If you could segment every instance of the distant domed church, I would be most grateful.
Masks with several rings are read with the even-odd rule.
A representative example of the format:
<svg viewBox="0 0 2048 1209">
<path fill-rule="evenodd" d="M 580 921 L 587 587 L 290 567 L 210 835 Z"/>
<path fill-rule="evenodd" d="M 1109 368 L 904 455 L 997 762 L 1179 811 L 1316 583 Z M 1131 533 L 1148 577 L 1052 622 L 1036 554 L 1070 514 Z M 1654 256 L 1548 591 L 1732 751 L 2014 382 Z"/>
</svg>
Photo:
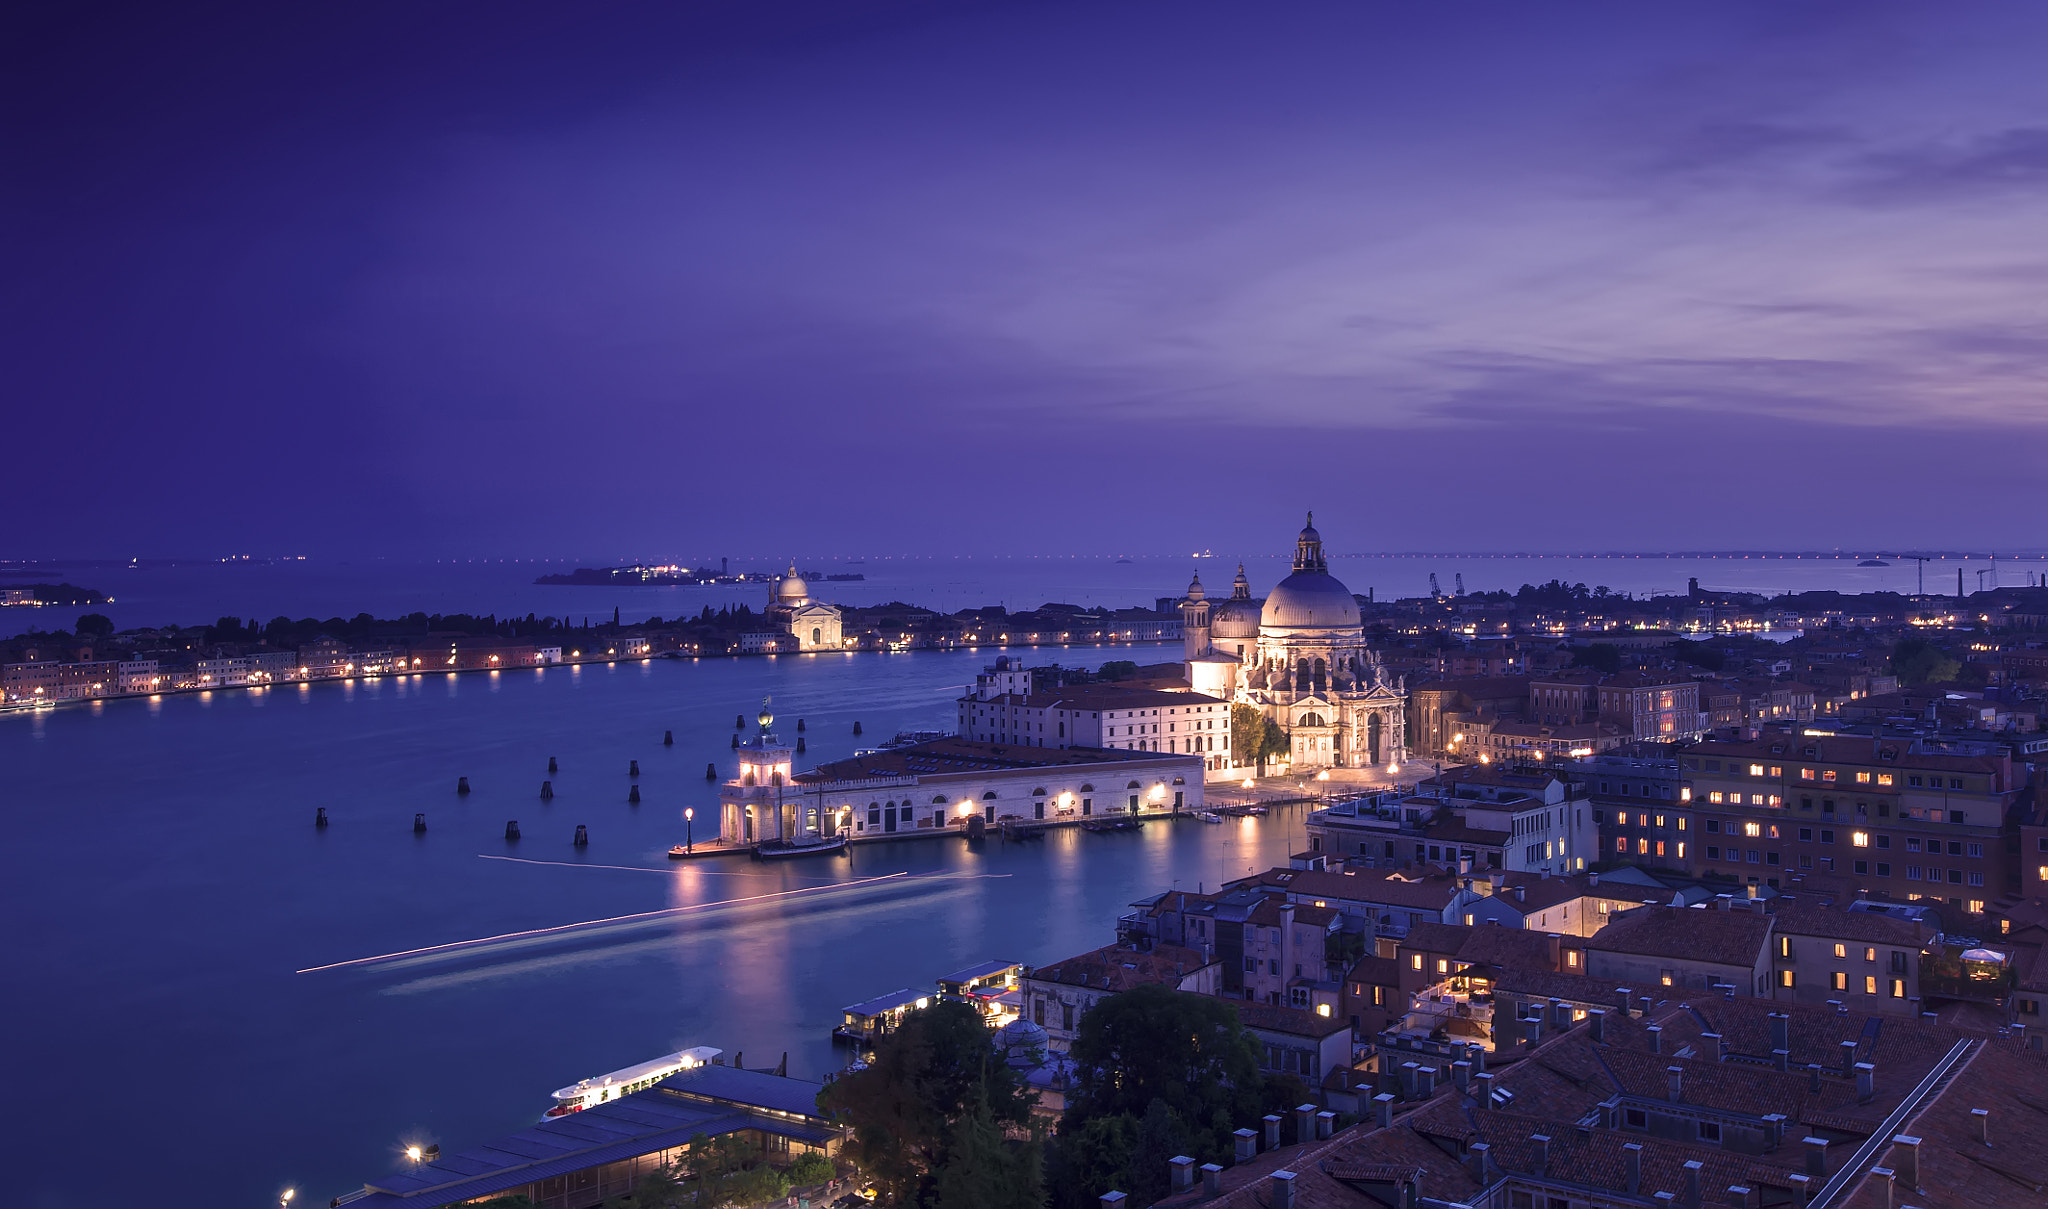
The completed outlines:
<svg viewBox="0 0 2048 1209">
<path fill-rule="evenodd" d="M 795 639 L 795 649 L 802 651 L 841 649 L 841 612 L 836 606 L 812 600 L 809 596 L 807 583 L 799 576 L 793 564 L 771 594 L 765 614 L 770 624 Z"/>
<path fill-rule="evenodd" d="M 1197 575 L 1182 605 L 1188 681 L 1195 692 L 1254 706 L 1289 734 L 1293 768 L 1368 767 L 1404 760 L 1405 685 L 1389 675 L 1367 645 L 1357 600 L 1345 585 L 1328 573 L 1322 542 L 1311 515 L 1298 537 L 1292 571 L 1262 602 L 1254 599 L 1241 564 L 1229 599 L 1210 602 Z"/>
</svg>

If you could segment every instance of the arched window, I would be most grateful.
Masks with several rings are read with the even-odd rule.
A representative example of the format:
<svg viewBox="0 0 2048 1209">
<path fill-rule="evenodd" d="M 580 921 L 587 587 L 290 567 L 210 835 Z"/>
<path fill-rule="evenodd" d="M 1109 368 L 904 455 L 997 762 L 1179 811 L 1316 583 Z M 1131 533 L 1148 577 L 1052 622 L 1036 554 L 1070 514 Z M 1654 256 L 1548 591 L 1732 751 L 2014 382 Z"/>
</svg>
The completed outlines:
<svg viewBox="0 0 2048 1209">
<path fill-rule="evenodd" d="M 1080 792 L 1086 793 L 1091 792 L 1095 789 L 1092 783 L 1083 783 L 1080 787 Z"/>
<path fill-rule="evenodd" d="M 1313 712 L 1303 714 L 1298 725 L 1305 727 L 1321 727 L 1326 724 L 1322 716 Z"/>
<path fill-rule="evenodd" d="M 941 793 L 940 795 L 935 795 L 931 802 L 935 805 L 944 805 L 947 801 L 947 797 Z"/>
<path fill-rule="evenodd" d="M 1032 796 L 1037 797 L 1047 796 L 1048 791 L 1044 787 L 1034 788 Z"/>
<path fill-rule="evenodd" d="M 817 645 L 821 644 L 822 638 L 822 632 L 820 628 L 814 627 L 811 632 L 811 641 L 813 645 Z"/>
<path fill-rule="evenodd" d="M 996 792 L 991 791 L 986 793 L 982 796 L 984 801 L 991 800 L 995 800 L 997 796 Z"/>
<path fill-rule="evenodd" d="M 1313 663 L 1312 681 L 1314 690 L 1320 692 L 1326 688 L 1326 665 L 1324 659 L 1318 658 Z"/>
<path fill-rule="evenodd" d="M 1295 689 L 1304 691 L 1309 687 L 1313 679 L 1312 665 L 1309 659 L 1303 658 L 1297 662 L 1296 680 Z"/>
<path fill-rule="evenodd" d="M 1133 780 L 1127 784 L 1127 789 L 1140 789 L 1141 785 L 1139 781 Z"/>
</svg>

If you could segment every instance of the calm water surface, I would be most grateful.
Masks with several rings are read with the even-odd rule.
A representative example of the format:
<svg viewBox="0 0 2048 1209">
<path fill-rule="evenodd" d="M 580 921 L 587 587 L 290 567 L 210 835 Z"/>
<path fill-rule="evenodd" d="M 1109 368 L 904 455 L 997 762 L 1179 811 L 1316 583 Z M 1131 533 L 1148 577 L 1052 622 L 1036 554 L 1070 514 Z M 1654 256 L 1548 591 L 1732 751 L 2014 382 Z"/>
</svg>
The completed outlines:
<svg viewBox="0 0 2048 1209">
<path fill-rule="evenodd" d="M 871 743 L 900 729 L 948 727 L 953 695 L 988 655 L 927 652 L 654 663 L 226 692 L 0 717 L 7 843 L 0 856 L 9 974 L 0 1017 L 11 1051 L 7 1127 L 0 1134 L 10 1205 L 90 1207 L 152 1203 L 265 1207 L 288 1185 L 314 1206 L 386 1169 L 407 1143 L 459 1148 L 532 1123 L 553 1088 L 687 1045 L 715 1045 L 765 1067 L 788 1051 L 791 1073 L 814 1078 L 844 1062 L 828 1041 L 839 1007 L 991 957 L 1044 963 L 1111 940 L 1116 916 L 1140 895 L 1282 862 L 1302 823 L 1295 811 L 1223 826 L 1153 825 L 1135 837 L 1061 833 L 1034 845 L 919 840 L 859 848 L 850 858 L 765 865 L 727 858 L 672 867 L 663 853 L 683 836 L 682 808 L 712 804 L 705 763 L 727 768 L 733 719 L 772 693 L 785 738 L 804 717 L 812 761 L 848 755 L 857 718 Z M 298 973 L 310 967 L 671 908 L 668 914 Z M 552 803 L 537 798 L 550 755 L 561 760 Z M 630 759 L 640 760 L 643 804 L 626 804 Z M 1125 648 L 1075 652 L 1077 663 L 1129 654 Z M 577 823 L 591 829 L 586 850 L 571 846 Z M 525 840 L 501 838 L 516 817 Z"/>
</svg>

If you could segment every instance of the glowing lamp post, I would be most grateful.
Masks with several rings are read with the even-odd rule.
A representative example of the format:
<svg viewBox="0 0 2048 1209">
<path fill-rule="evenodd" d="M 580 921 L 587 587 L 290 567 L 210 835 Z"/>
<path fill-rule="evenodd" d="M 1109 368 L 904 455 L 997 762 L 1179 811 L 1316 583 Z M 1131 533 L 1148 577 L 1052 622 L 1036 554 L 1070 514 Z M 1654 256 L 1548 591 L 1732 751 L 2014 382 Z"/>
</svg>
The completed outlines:
<svg viewBox="0 0 2048 1209">
<path fill-rule="evenodd" d="M 694 808 L 686 808 L 684 812 L 686 823 L 686 851 L 693 851 L 693 830 Z"/>
</svg>

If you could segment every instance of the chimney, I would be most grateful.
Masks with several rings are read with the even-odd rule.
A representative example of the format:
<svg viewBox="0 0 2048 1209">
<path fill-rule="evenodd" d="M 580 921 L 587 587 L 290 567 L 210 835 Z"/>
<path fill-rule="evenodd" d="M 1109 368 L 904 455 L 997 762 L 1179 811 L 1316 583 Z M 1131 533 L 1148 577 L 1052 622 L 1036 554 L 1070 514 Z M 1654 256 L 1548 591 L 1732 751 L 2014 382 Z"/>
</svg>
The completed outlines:
<svg viewBox="0 0 2048 1209">
<path fill-rule="evenodd" d="M 1451 1069 L 1454 1088 L 1459 1095 L 1464 1095 L 1469 1092 L 1471 1077 L 1471 1064 L 1466 1061 L 1453 1062 Z"/>
<path fill-rule="evenodd" d="M 1588 1011 L 1588 1023 L 1591 1040 L 1596 1043 L 1604 1043 L 1604 1019 L 1606 1014 L 1604 1010 L 1595 1008 Z"/>
<path fill-rule="evenodd" d="M 1785 1176 L 1793 1186 L 1793 1196 L 1790 1202 L 1791 1206 L 1806 1206 L 1817 1193 L 1813 1178 L 1802 1173 L 1792 1173 Z"/>
<path fill-rule="evenodd" d="M 1547 1176 L 1549 1136 L 1535 1133 L 1529 1138 L 1535 1175 L 1540 1177 Z"/>
<path fill-rule="evenodd" d="M 1413 1061 L 1403 1062 L 1400 1069 L 1401 1089 L 1401 1097 L 1405 1100 L 1416 1099 L 1419 1082 L 1419 1064 Z"/>
<path fill-rule="evenodd" d="M 1772 1113 L 1763 1117 L 1766 1127 L 1765 1152 L 1774 1152 L 1782 1142 L 1784 1137 L 1785 1123 L 1788 1118 L 1784 1114 Z"/>
<path fill-rule="evenodd" d="M 1258 1152 L 1258 1134 L 1251 1129 L 1243 1128 L 1233 1132 L 1235 1144 L 1234 1151 L 1234 1161 L 1240 1164 L 1250 1161 Z"/>
<path fill-rule="evenodd" d="M 1650 1014 L 1653 1003 L 1652 996 L 1645 995 L 1639 997 L 1639 1014 L 1646 1019 Z"/>
<path fill-rule="evenodd" d="M 1468 1059 L 1472 1062 L 1475 1075 L 1484 1073 L 1487 1068 L 1486 1050 L 1475 1043 L 1468 1047 Z"/>
<path fill-rule="evenodd" d="M 1271 1194 L 1269 1204 L 1270 1209 L 1293 1209 L 1294 1199 L 1294 1181 L 1296 1177 L 1294 1172 L 1282 1169 L 1274 1171 L 1270 1178 Z"/>
<path fill-rule="evenodd" d="M 1483 1189 L 1490 1181 L 1490 1145 L 1484 1142 L 1476 1142 L 1469 1145 L 1466 1157 L 1472 1179 Z"/>
<path fill-rule="evenodd" d="M 1632 992 L 1630 988 L 1622 987 L 1617 990 L 1620 1014 L 1623 1019 L 1630 1017 L 1632 1002 Z"/>
<path fill-rule="evenodd" d="M 1373 1097 L 1376 1113 L 1376 1123 L 1378 1128 L 1390 1128 L 1392 1124 L 1392 1109 L 1397 1097 L 1386 1093 L 1381 1093 Z"/>
<path fill-rule="evenodd" d="M 1785 1049 L 1774 1049 L 1773 1053 L 1776 1069 L 1782 1073 L 1789 1072 L 1789 1051 Z"/>
<path fill-rule="evenodd" d="M 1525 902 L 1526 898 L 1525 887 L 1521 885 L 1514 886 L 1514 897 L 1518 903 Z"/>
<path fill-rule="evenodd" d="M 1989 1109 L 1972 1108 L 1971 1115 L 1975 1122 L 1981 1143 L 1986 1146 L 1990 1145 L 1988 1130 Z"/>
<path fill-rule="evenodd" d="M 1269 1152 L 1278 1148 L 1280 1144 L 1280 1129 L 1282 1118 L 1274 1114 L 1267 1114 L 1262 1119 L 1264 1130 L 1264 1150 Z"/>
<path fill-rule="evenodd" d="M 1841 1057 L 1841 1072 L 1845 1077 L 1853 1073 L 1858 1043 L 1853 1040 L 1844 1040 L 1838 1044 L 1838 1051 Z"/>
<path fill-rule="evenodd" d="M 1715 1033 L 1703 1033 L 1700 1038 L 1706 1055 L 1710 1060 L 1717 1062 L 1725 1062 L 1725 1054 L 1722 1035 Z"/>
<path fill-rule="evenodd" d="M 1661 1054 L 1661 1040 L 1662 1026 L 1652 1024 L 1645 1028 L 1651 1054 Z"/>
<path fill-rule="evenodd" d="M 1561 1033 L 1569 1030 L 1571 1020 L 1571 1012 L 1569 1007 L 1565 1005 L 1556 997 L 1549 1000 L 1551 1016 L 1550 1024 L 1552 1029 Z"/>
<path fill-rule="evenodd" d="M 1495 1075 L 1482 1072 L 1474 1075 L 1473 1096 L 1479 1101 L 1482 1106 L 1491 1106 Z"/>
<path fill-rule="evenodd" d="M 1589 887 L 1597 887 L 1599 883 L 1599 873 L 1596 871 L 1587 874 L 1587 883 Z"/>
<path fill-rule="evenodd" d="M 1176 1195 L 1191 1192 L 1193 1187 L 1195 1163 L 1192 1157 L 1183 1155 L 1169 1159 L 1171 1192 Z"/>
<path fill-rule="evenodd" d="M 1702 1176 L 1703 1164 L 1700 1160 L 1688 1160 L 1683 1165 L 1685 1176 L 1684 1202 L 1688 1209 L 1702 1209 L 1703 1201 Z"/>
<path fill-rule="evenodd" d="M 1722 911 L 1729 911 L 1732 907 L 1732 895 L 1726 893 L 1716 894 L 1715 908 Z"/>
<path fill-rule="evenodd" d="M 1825 1139 L 1809 1135 L 1803 1140 L 1806 1148 L 1805 1159 L 1805 1173 L 1813 1179 L 1823 1179 L 1827 1176 L 1826 1163 L 1826 1155 L 1828 1143 Z"/>
<path fill-rule="evenodd" d="M 1426 1100 L 1432 1096 L 1434 1092 L 1437 1069 L 1434 1065 L 1420 1065 L 1417 1072 L 1418 1088 L 1418 1098 Z"/>
<path fill-rule="evenodd" d="M 1822 1082 L 1821 1076 L 1822 1068 L 1819 1063 L 1810 1063 L 1807 1068 L 1809 1073 L 1809 1093 L 1820 1093 Z"/>
<path fill-rule="evenodd" d="M 1201 1166 L 1203 1193 L 1205 1197 L 1214 1197 L 1221 1195 L 1221 1175 L 1224 1169 L 1219 1165 L 1212 1162 Z"/>
<path fill-rule="evenodd" d="M 1318 1106 L 1310 1103 L 1299 1105 L 1295 1110 L 1297 1143 L 1305 1144 L 1312 1140 L 1314 1135 L 1314 1117 Z"/>
<path fill-rule="evenodd" d="M 1865 1062 L 1860 1062 L 1855 1065 L 1858 1099 L 1859 1104 L 1870 1102 L 1874 1097 L 1874 1064 Z"/>
<path fill-rule="evenodd" d="M 1789 1051 L 1789 1015 L 1785 1013 L 1773 1012 L 1767 1016 L 1770 1021 L 1771 1049 Z"/>
<path fill-rule="evenodd" d="M 1895 1172 L 1891 1169 L 1880 1167 L 1872 1167 L 1869 1172 L 1870 1180 L 1881 1190 L 1881 1204 L 1884 1209 L 1893 1209 L 1894 1199 Z"/>
<path fill-rule="evenodd" d="M 1623 1146 L 1625 1162 L 1625 1189 L 1630 1196 L 1640 1196 L 1641 1182 L 1641 1172 L 1643 1145 L 1635 1143 L 1628 1143 Z"/>
<path fill-rule="evenodd" d="M 1674 1065 L 1666 1068 L 1668 1078 L 1667 1095 L 1668 1101 L 1674 1104 L 1681 1103 L 1682 1068 Z"/>
<path fill-rule="evenodd" d="M 1921 1138 L 1900 1133 L 1892 1138 L 1893 1150 L 1890 1157 L 1893 1169 L 1909 1191 L 1916 1190 L 1919 1185 L 1919 1173 L 1918 1154 Z"/>
<path fill-rule="evenodd" d="M 1328 1140 L 1333 1137 L 1336 1118 L 1336 1114 L 1328 1109 L 1316 1113 L 1315 1126 L 1315 1140 Z"/>
<path fill-rule="evenodd" d="M 1124 1209 L 1127 1199 L 1126 1194 L 1120 1191 L 1111 1191 L 1102 1194 L 1099 1200 L 1100 1209 Z"/>
<path fill-rule="evenodd" d="M 1525 1041 L 1528 1046 L 1533 1048 L 1540 1044 L 1543 1028 L 1542 1019 L 1538 1008 L 1538 1015 L 1523 1021 Z"/>
<path fill-rule="evenodd" d="M 1750 1203 L 1750 1188 L 1740 1185 L 1730 1185 L 1727 1190 L 1727 1204 L 1735 1209 L 1749 1209 Z"/>
</svg>

